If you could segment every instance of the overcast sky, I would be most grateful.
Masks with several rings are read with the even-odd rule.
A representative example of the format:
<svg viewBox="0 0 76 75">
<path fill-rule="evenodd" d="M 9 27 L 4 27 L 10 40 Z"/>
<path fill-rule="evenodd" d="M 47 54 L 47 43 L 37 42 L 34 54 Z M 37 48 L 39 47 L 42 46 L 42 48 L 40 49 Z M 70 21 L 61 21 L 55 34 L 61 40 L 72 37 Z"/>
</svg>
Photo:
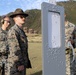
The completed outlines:
<svg viewBox="0 0 76 75">
<path fill-rule="evenodd" d="M 4 15 L 10 12 L 12 12 L 17 8 L 22 8 L 24 11 L 30 9 L 41 9 L 41 3 L 44 2 L 49 2 L 49 0 L 0 0 L 0 15 Z M 55 0 L 58 1 L 67 1 L 65 0 Z"/>
</svg>

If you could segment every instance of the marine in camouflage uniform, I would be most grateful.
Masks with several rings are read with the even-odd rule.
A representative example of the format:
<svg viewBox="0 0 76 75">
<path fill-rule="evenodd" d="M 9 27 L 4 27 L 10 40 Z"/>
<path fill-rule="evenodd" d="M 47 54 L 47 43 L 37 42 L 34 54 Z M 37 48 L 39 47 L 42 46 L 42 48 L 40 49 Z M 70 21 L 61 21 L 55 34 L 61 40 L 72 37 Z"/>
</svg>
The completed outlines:
<svg viewBox="0 0 76 75">
<path fill-rule="evenodd" d="M 2 27 L 0 29 L 0 75 L 8 75 L 7 72 L 7 63 L 8 53 L 9 55 L 8 51 L 9 51 L 7 39 L 7 27 L 9 26 L 10 22 L 9 18 L 6 14 L 4 17 L 3 15 L 1 21 Z"/>
<path fill-rule="evenodd" d="M 71 63 L 73 59 L 72 52 L 72 51 L 68 44 L 68 41 L 72 40 L 72 34 L 75 27 L 76 26 L 68 21 L 65 21 L 65 42 L 66 54 L 67 52 L 66 57 L 66 75 L 71 75 L 72 73 L 73 68 Z"/>
<path fill-rule="evenodd" d="M 6 56 L 2 55 L 6 52 L 7 46 L 7 32 L 3 30 L 0 28 L 0 70 L 1 68 L 0 73 L 2 72 L 2 65 L 3 63 L 7 64 L 7 61 Z M 7 71 L 6 68 L 5 70 Z M 5 66 L 6 66 L 6 65 L 5 64 Z"/>
<path fill-rule="evenodd" d="M 8 37 L 8 41 L 9 45 L 10 55 L 8 57 L 8 64 L 9 68 L 8 71 L 8 75 L 26 75 L 26 68 L 31 68 L 31 64 L 28 56 L 28 44 L 27 37 L 25 33 L 21 27 L 19 25 L 15 24 L 9 31 L 8 34 L 9 32 Z M 18 23 L 20 20 L 23 24 L 24 23 L 25 17 L 29 15 L 25 14 L 24 13 L 22 9 L 16 9 L 15 13 L 17 14 L 12 17 L 14 18 L 15 16 L 16 20 L 19 19 Z M 21 68 L 19 70 L 19 66 L 24 66 L 24 68 L 22 71 Z M 22 16 L 23 19 L 21 19 Z"/>
</svg>

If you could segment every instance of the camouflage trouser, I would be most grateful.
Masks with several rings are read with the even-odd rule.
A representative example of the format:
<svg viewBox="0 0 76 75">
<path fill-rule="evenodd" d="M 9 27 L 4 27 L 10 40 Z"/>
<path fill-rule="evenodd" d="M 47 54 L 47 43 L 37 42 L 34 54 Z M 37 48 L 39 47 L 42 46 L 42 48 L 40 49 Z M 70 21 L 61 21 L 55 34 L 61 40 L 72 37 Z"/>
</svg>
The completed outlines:
<svg viewBox="0 0 76 75">
<path fill-rule="evenodd" d="M 76 75 L 76 61 L 74 61 L 71 66 L 71 75 Z"/>
<path fill-rule="evenodd" d="M 3 69 L 2 68 L 4 63 L 5 66 L 4 67 L 5 75 L 9 75 L 6 73 L 8 72 L 7 67 L 7 60 L 5 59 L 1 59 L 0 57 L 0 75 L 2 75 L 2 71 Z"/>
<path fill-rule="evenodd" d="M 75 55 L 73 56 L 75 56 L 74 60 L 71 64 L 71 75 L 76 75 L 76 49 L 74 49 L 75 51 Z"/>
<path fill-rule="evenodd" d="M 66 53 L 66 75 L 72 75 L 76 75 L 76 74 L 74 74 L 75 72 L 75 61 L 73 61 L 73 51 L 70 49 L 66 51 L 69 51 L 67 52 Z"/>
<path fill-rule="evenodd" d="M 15 63 L 13 66 L 12 63 L 8 63 L 8 75 L 26 75 L 26 69 L 23 70 L 25 71 L 18 71 Z"/>
</svg>

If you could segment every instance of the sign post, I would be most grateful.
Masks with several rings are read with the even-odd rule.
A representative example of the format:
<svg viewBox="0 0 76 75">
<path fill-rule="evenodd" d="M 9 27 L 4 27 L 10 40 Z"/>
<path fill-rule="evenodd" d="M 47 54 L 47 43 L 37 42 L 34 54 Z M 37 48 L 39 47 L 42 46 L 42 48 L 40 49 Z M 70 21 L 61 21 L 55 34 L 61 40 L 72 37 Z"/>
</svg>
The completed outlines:
<svg viewBox="0 0 76 75">
<path fill-rule="evenodd" d="M 56 5 L 54 5 L 57 3 L 53 2 L 54 3 L 56 3 L 54 4 L 48 3 L 43 2 L 42 5 L 42 11 L 41 9 L 42 15 L 42 40 L 43 52 L 42 50 L 43 56 L 43 75 L 66 75 L 65 59 L 65 35 L 64 31 L 65 33 L 64 22 L 64 8 L 60 6 Z"/>
<path fill-rule="evenodd" d="M 49 0 L 49 3 L 56 5 L 56 0 Z"/>
</svg>

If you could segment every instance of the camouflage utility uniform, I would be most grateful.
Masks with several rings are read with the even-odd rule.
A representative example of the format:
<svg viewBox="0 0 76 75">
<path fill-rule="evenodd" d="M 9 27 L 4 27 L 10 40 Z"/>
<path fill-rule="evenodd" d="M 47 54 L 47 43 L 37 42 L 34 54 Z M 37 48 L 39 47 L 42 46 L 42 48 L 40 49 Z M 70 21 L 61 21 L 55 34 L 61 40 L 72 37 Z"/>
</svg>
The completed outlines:
<svg viewBox="0 0 76 75">
<path fill-rule="evenodd" d="M 76 26 L 68 21 L 66 21 L 65 26 L 65 45 L 66 49 L 69 48 L 68 43 L 69 40 L 72 39 L 72 34 L 75 27 Z"/>
<path fill-rule="evenodd" d="M 14 25 L 9 31 L 8 37 L 8 41 L 9 45 L 10 54 L 8 58 L 9 65 L 8 63 L 9 68 L 8 71 L 9 69 L 8 74 L 9 75 L 25 75 L 26 74 L 25 71 L 26 73 L 26 68 L 31 68 L 31 64 L 28 56 L 28 44 L 27 37 L 22 29 L 21 28 L 20 29 L 18 25 Z M 19 65 L 24 65 L 25 66 L 25 70 L 23 71 L 18 71 L 18 66 L 21 66 Z"/>
<path fill-rule="evenodd" d="M 5 67 L 5 75 L 9 75 L 7 73 L 7 54 L 6 54 L 8 50 L 7 37 L 7 31 L 2 30 L 2 28 L 0 28 L 0 75 L 3 69 L 3 65 L 5 65 L 4 69 Z"/>
<path fill-rule="evenodd" d="M 67 52 L 66 57 L 66 75 L 71 75 L 72 69 L 74 69 L 70 67 L 72 67 L 71 61 L 72 63 L 73 58 L 72 53 L 72 51 L 68 44 L 68 42 L 71 38 L 72 40 L 72 34 L 75 27 L 76 26 L 68 21 L 66 21 L 65 26 L 65 42 L 66 54 Z M 70 70 L 70 68 L 71 68 L 71 69 Z M 70 73 L 70 71 L 71 71 L 71 72 Z"/>
<path fill-rule="evenodd" d="M 76 25 L 75 27 L 72 34 L 73 41 L 74 45 L 73 43 L 75 50 L 74 48 L 75 52 L 75 56 L 74 54 L 75 57 L 71 67 L 72 71 L 72 75 L 76 75 Z"/>
</svg>

